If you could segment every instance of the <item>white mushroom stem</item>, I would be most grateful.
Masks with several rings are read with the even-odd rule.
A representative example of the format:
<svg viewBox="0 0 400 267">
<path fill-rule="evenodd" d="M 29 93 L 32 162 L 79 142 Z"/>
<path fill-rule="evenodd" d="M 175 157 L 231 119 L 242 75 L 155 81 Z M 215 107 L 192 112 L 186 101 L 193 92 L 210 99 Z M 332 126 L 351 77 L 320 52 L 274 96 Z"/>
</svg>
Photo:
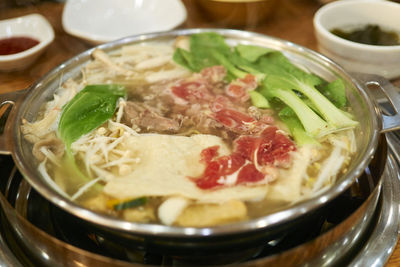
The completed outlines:
<svg viewBox="0 0 400 267">
<path fill-rule="evenodd" d="M 153 58 L 148 59 L 140 62 L 134 67 L 136 70 L 143 70 L 155 68 L 160 67 L 168 63 L 171 59 L 171 55 L 167 55 L 165 56 L 161 56 Z"/>
<path fill-rule="evenodd" d="M 117 72 L 128 76 L 133 75 L 133 73 L 132 71 L 121 67 L 114 63 L 108 55 L 103 51 L 99 49 L 95 49 L 92 54 L 92 55 L 95 59 L 100 61 L 110 68 Z"/>
</svg>

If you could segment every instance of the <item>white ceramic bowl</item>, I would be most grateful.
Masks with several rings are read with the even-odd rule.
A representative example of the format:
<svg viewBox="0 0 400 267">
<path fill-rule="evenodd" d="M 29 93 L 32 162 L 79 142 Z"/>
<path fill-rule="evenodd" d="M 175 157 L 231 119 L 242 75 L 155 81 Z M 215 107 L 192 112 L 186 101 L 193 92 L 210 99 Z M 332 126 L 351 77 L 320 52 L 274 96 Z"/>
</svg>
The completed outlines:
<svg viewBox="0 0 400 267">
<path fill-rule="evenodd" d="M 10 71 L 21 70 L 32 64 L 45 49 L 54 39 L 54 32 L 50 24 L 42 15 L 36 14 L 32 14 L 24 16 L 0 21 L 0 39 L 15 37 L 29 37 L 37 40 L 39 43 L 31 48 L 18 53 L 7 55 L 0 55 L 0 71 Z"/>
<path fill-rule="evenodd" d="M 63 12 L 62 22 L 65 32 L 83 39 L 90 43 L 95 45 L 111 41 L 132 35 L 170 30 L 184 22 L 186 19 L 186 9 L 180 0 L 68 0 L 65 5 Z"/>
<path fill-rule="evenodd" d="M 336 36 L 329 31 L 335 28 L 340 28 L 345 30 L 349 30 L 372 24 L 378 25 L 382 28 L 400 33 L 400 4 L 382 0 L 348 0 L 333 2 L 324 6 L 317 11 L 314 17 L 314 25 L 315 33 L 318 43 L 318 48 L 321 53 L 327 56 L 343 66 L 347 70 L 352 71 L 377 74 L 385 77 L 389 79 L 395 78 L 400 76 L 400 45 L 392 46 L 379 46 L 362 44 L 346 40 Z"/>
</svg>

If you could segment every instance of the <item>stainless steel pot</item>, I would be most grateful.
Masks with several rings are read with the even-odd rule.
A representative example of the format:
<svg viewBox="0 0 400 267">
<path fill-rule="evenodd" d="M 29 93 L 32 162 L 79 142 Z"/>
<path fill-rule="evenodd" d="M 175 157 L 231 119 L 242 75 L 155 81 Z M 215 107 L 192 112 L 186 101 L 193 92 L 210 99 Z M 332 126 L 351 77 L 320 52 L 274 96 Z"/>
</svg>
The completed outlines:
<svg viewBox="0 0 400 267">
<path fill-rule="evenodd" d="M 28 89 L 27 93 L 17 92 L 0 96 L 1 105 L 10 104 L 16 104 L 7 123 L 5 131 L 0 141 L 0 149 L 3 154 L 11 153 L 17 166 L 28 182 L 42 195 L 49 201 L 86 222 L 100 229 L 103 233 L 125 239 L 137 244 L 154 245 L 161 248 L 174 246 L 181 243 L 184 248 L 194 249 L 200 244 L 213 247 L 222 247 L 233 242 L 244 244 L 251 239 L 275 235 L 285 231 L 299 221 L 303 221 L 315 214 L 318 210 L 352 185 L 371 161 L 377 149 L 379 136 L 384 132 L 400 128 L 400 116 L 397 112 L 400 107 L 400 98 L 394 87 L 379 77 L 373 76 L 350 75 L 339 66 L 325 57 L 313 51 L 286 41 L 250 32 L 219 29 L 191 29 L 129 37 L 97 47 L 109 53 L 124 45 L 160 41 L 171 41 L 177 36 L 209 31 L 217 32 L 224 36 L 230 44 L 247 43 L 263 46 L 282 51 L 294 63 L 328 80 L 340 77 L 345 81 L 347 89 L 347 95 L 352 107 L 354 115 L 360 124 L 356 131 L 358 149 L 346 173 L 330 188 L 309 199 L 296 204 L 288 208 L 263 217 L 244 222 L 221 226 L 202 228 L 178 227 L 150 224 L 143 224 L 124 221 L 120 219 L 97 213 L 84 208 L 60 195 L 41 177 L 37 170 L 37 164 L 32 155 L 32 147 L 23 137 L 20 129 L 22 118 L 33 121 L 41 106 L 44 102 L 50 100 L 56 88 L 63 82 L 70 78 L 79 76 L 81 67 L 88 62 L 94 49 L 89 50 L 78 55 L 51 71 Z M 380 110 L 366 88 L 370 84 L 378 85 L 390 99 L 395 106 L 396 115 L 392 116 L 382 115 Z"/>
</svg>

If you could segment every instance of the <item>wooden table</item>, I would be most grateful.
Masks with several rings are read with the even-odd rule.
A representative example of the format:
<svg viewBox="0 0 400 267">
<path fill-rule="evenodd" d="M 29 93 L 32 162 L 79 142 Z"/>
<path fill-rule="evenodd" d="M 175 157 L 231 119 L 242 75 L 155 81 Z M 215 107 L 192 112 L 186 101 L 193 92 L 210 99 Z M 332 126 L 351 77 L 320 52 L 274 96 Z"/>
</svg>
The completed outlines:
<svg viewBox="0 0 400 267">
<path fill-rule="evenodd" d="M 63 7 L 63 3 L 47 2 L 42 2 L 34 5 L 16 8 L 6 7 L 0 7 L 0 20 L 33 13 L 39 13 L 46 17 L 53 26 L 56 36 L 54 41 L 49 47 L 47 51 L 30 67 L 22 71 L 6 73 L 0 73 L 0 93 L 9 92 L 26 88 L 47 72 L 69 58 L 91 47 L 90 45 L 64 32 L 61 21 Z M 272 15 L 264 22 L 256 26 L 238 28 L 257 32 L 288 40 L 314 50 L 317 49 L 315 37 L 313 33 L 313 25 L 312 21 L 314 13 L 321 6 L 317 1 L 309 0 L 281 0 Z M 188 14 L 186 22 L 178 28 L 209 28 L 222 27 L 225 25 L 218 25 L 210 20 L 198 7 L 195 3 L 196 0 L 183 0 L 187 8 Z M 387 264 L 388 267 L 400 266 L 400 246 L 399 244 Z M 399 84 L 399 79 L 394 83 Z"/>
</svg>

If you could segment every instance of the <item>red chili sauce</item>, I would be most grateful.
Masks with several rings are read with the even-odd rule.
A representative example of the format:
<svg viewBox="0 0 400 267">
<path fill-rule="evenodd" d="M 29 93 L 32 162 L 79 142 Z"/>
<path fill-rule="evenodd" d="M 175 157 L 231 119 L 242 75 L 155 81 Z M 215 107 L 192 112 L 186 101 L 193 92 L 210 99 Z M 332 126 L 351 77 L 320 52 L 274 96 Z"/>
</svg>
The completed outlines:
<svg viewBox="0 0 400 267">
<path fill-rule="evenodd" d="M 8 38 L 0 39 L 0 55 L 9 55 L 19 53 L 29 49 L 39 44 L 39 41 L 29 37 L 10 37 Z"/>
</svg>

